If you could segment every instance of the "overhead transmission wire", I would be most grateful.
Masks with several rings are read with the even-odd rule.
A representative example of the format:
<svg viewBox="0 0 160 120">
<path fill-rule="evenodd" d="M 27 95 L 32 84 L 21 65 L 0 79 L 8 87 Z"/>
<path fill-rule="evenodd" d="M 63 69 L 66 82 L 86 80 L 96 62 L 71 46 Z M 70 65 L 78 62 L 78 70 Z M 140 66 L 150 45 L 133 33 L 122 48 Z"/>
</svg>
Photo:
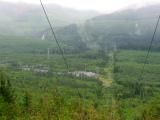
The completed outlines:
<svg viewBox="0 0 160 120">
<path fill-rule="evenodd" d="M 63 59 L 65 65 L 68 71 L 69 71 L 69 65 L 67 60 L 64 55 L 64 53 L 61 47 L 56 35 L 54 31 L 53 25 L 51 23 L 48 15 L 46 10 L 45 9 L 44 4 L 43 6 L 42 0 L 40 0 L 41 6 L 42 8 L 48 23 L 49 23 L 49 24 L 53 37 L 54 38 L 59 49 Z"/>
<path fill-rule="evenodd" d="M 147 52 L 144 63 L 142 67 L 142 70 L 140 74 L 139 80 L 143 80 L 143 78 L 145 67 L 147 63 L 149 56 L 153 43 L 153 42 L 155 38 L 155 37 L 158 27 L 160 21 L 160 17 L 159 15 L 157 22 L 156 21 L 156 26 L 155 26 L 152 38 L 148 48 Z"/>
<path fill-rule="evenodd" d="M 155 38 L 155 37 L 158 27 L 160 20 L 160 16 L 159 16 L 154 29 L 153 35 L 150 42 L 147 52 L 147 54 L 146 54 L 144 63 L 142 67 L 142 69 L 140 73 L 139 80 L 138 78 L 139 82 L 138 81 L 139 85 L 142 85 L 142 82 L 144 78 L 144 71 L 149 57 L 150 53 L 153 43 L 153 42 Z M 144 97 L 144 92 L 142 95 L 142 91 L 143 89 L 144 90 L 143 86 L 140 86 L 142 90 L 140 91 L 140 96 L 143 97 Z M 144 83 L 145 85 L 145 82 Z"/>
<path fill-rule="evenodd" d="M 46 18 L 51 30 L 53 37 L 54 38 L 59 49 L 61 54 L 64 61 L 64 63 L 66 67 L 66 68 L 69 72 L 69 65 L 67 60 L 64 55 L 64 53 L 57 38 L 52 25 L 50 21 L 49 17 L 45 8 L 43 4 L 42 0 L 40 0 L 41 6 L 45 15 Z M 77 87 L 77 92 L 79 97 L 82 99 L 82 96 L 78 88 Z"/>
</svg>

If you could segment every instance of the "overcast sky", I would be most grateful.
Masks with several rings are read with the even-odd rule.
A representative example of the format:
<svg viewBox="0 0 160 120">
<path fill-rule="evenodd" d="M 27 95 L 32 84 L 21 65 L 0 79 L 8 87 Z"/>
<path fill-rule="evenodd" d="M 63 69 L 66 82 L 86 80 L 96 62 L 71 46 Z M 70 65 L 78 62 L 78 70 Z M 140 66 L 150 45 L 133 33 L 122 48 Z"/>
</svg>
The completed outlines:
<svg viewBox="0 0 160 120">
<path fill-rule="evenodd" d="M 160 0 L 41 0 L 45 3 L 54 3 L 67 7 L 74 8 L 82 10 L 95 10 L 101 12 L 111 12 L 116 10 L 121 9 L 128 6 L 135 5 L 140 6 L 148 4 L 156 3 L 160 3 Z M 34 3 L 39 4 L 39 0 L 0 0 L 1 1 L 19 2 L 21 2 Z"/>
</svg>

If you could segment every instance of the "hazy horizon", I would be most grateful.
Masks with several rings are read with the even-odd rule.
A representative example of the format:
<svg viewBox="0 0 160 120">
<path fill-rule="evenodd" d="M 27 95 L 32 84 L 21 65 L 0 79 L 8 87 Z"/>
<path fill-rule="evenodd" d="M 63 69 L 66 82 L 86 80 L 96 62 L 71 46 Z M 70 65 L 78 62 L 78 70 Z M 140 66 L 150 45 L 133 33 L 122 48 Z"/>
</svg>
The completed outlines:
<svg viewBox="0 0 160 120">
<path fill-rule="evenodd" d="M 61 6 L 75 9 L 80 10 L 92 10 L 103 13 L 108 13 L 116 11 L 120 9 L 123 9 L 129 6 L 132 7 L 134 5 L 135 8 L 138 7 L 150 4 L 159 3 L 160 3 L 160 1 L 158 0 L 129 0 L 131 1 L 125 0 L 118 0 L 120 1 L 112 0 L 93 0 L 95 1 L 89 0 L 41 0 L 44 2 L 42 3 L 48 4 L 53 3 L 51 4 L 56 4 Z M 36 4 L 40 4 L 39 0 L 0 0 L 1 1 L 5 2 L 20 3 L 27 3 Z"/>
</svg>

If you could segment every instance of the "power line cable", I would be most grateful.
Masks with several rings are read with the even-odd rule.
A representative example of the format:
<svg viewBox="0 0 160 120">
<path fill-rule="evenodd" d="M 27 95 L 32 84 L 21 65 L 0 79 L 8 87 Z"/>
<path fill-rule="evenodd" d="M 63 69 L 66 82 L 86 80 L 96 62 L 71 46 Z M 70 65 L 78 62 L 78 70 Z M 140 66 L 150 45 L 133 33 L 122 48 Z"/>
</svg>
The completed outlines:
<svg viewBox="0 0 160 120">
<path fill-rule="evenodd" d="M 160 16 L 159 16 L 157 21 L 156 24 L 154 32 L 150 43 L 148 49 L 145 59 L 142 69 L 139 79 L 139 80 L 143 80 L 143 76 L 146 64 L 147 64 L 147 61 L 152 47 L 154 39 L 155 39 L 156 31 L 157 31 L 160 20 Z"/>
<path fill-rule="evenodd" d="M 67 60 L 64 55 L 64 53 L 59 43 L 55 33 L 52 25 L 49 18 L 44 6 L 42 0 L 40 0 L 41 6 L 44 12 L 46 18 L 49 24 L 53 37 L 55 40 L 61 53 L 62 57 L 64 61 L 64 63 L 68 71 L 69 71 L 69 66 Z M 81 99 L 82 98 L 82 94 L 81 96 L 79 89 L 77 88 L 78 95 Z M 57 76 L 56 78 L 58 79 Z"/>
<path fill-rule="evenodd" d="M 64 63 L 68 71 L 69 71 L 69 66 L 67 60 L 64 55 L 64 53 L 60 45 L 55 33 L 53 27 L 51 23 L 48 15 L 42 2 L 42 0 L 40 0 L 41 6 L 45 15 L 46 18 L 49 24 L 54 40 L 55 38 L 56 44 L 57 44 L 61 54 L 64 61 Z"/>
</svg>

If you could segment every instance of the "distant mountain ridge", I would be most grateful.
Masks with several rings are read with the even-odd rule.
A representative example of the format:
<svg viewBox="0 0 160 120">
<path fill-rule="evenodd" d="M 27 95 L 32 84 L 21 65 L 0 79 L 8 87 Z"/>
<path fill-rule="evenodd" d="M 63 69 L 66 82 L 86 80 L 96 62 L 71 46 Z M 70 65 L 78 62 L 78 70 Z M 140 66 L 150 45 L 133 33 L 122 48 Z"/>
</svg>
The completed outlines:
<svg viewBox="0 0 160 120">
<path fill-rule="evenodd" d="M 39 31 L 46 29 L 48 26 L 48 24 L 44 16 L 44 14 L 40 5 L 21 3 L 14 3 L 4 2 L 0 2 L 0 34 L 7 35 L 7 34 L 22 35 L 28 35 L 36 33 Z M 72 9 L 59 6 L 60 5 L 51 4 L 47 5 L 47 3 L 45 6 L 52 23 L 54 23 L 54 25 L 55 27 L 60 26 L 64 26 L 75 23 L 81 23 L 88 19 L 89 19 L 98 15 L 99 15 L 99 13 L 94 11 L 80 11 Z"/>
<path fill-rule="evenodd" d="M 138 9 L 128 9 L 115 12 L 111 14 L 109 14 L 97 16 L 91 19 L 88 19 L 85 23 L 78 26 L 77 36 L 82 36 L 78 38 L 79 41 L 79 38 L 90 48 L 95 48 L 100 49 L 98 48 L 112 49 L 116 47 L 119 49 L 141 49 L 146 50 L 149 44 L 152 37 L 156 22 L 157 22 L 158 17 L 160 14 L 160 4 L 155 4 L 157 5 L 152 5 L 143 7 Z M 155 40 L 153 45 L 153 49 L 156 50 L 160 50 L 160 33 L 160 29 L 158 29 Z M 70 25 L 68 28 L 66 27 L 63 29 L 68 31 L 72 30 Z M 72 37 L 74 35 L 70 35 L 70 39 L 77 41 L 76 40 L 76 39 Z M 57 32 L 57 34 L 62 35 L 64 34 L 61 32 Z M 61 37 L 62 40 L 65 40 L 65 36 L 64 38 Z M 68 35 L 69 37 L 69 32 Z"/>
<path fill-rule="evenodd" d="M 130 8 L 122 10 L 121 10 L 110 14 L 97 16 L 93 18 L 93 20 L 108 19 L 118 19 L 116 20 L 121 19 L 130 19 L 128 18 L 134 19 L 143 18 L 143 17 L 145 18 L 150 17 L 150 18 L 159 16 L 160 14 L 160 4 L 156 4 L 154 5 L 146 6 L 135 9 L 128 9 Z"/>
<path fill-rule="evenodd" d="M 95 17 L 92 19 L 88 20 L 85 24 L 85 30 L 86 28 L 88 32 L 89 30 L 90 41 L 96 41 L 95 44 L 97 44 L 97 42 L 101 42 L 104 44 L 108 44 L 108 42 L 113 45 L 113 44 L 120 48 L 134 49 L 135 48 L 142 49 L 146 49 L 147 45 L 149 45 L 149 43 L 153 34 L 154 28 L 160 14 L 160 4 L 155 4 L 157 5 L 151 5 L 139 8 L 140 9 L 128 9 L 116 12 L 111 14 L 103 15 Z M 158 29 L 155 42 L 154 43 L 154 47 L 156 50 L 160 50 L 160 39 L 158 42 L 158 38 L 160 38 L 160 29 Z"/>
<path fill-rule="evenodd" d="M 51 21 L 55 28 L 56 34 L 60 42 L 64 43 L 66 48 L 76 49 L 78 51 L 83 51 L 89 48 L 94 48 L 98 49 L 101 48 L 105 48 L 106 50 L 115 48 L 120 49 L 141 49 L 145 50 L 149 44 L 150 41 L 153 34 L 154 28 L 159 15 L 160 15 L 160 3 L 155 5 L 151 5 L 143 7 L 136 9 L 127 9 L 104 15 L 101 15 L 95 12 L 87 11 L 79 11 L 61 7 L 56 5 L 46 5 L 46 9 L 49 15 Z M 44 16 L 44 14 L 40 6 L 38 5 L 18 4 L 4 3 L 0 5 L 0 35 L 12 35 L 31 36 L 38 37 L 39 39 L 43 38 L 43 40 L 53 40 L 50 31 L 48 24 Z M 158 29 L 155 40 L 153 46 L 153 50 L 160 50 L 160 33 L 160 29 Z"/>
</svg>

